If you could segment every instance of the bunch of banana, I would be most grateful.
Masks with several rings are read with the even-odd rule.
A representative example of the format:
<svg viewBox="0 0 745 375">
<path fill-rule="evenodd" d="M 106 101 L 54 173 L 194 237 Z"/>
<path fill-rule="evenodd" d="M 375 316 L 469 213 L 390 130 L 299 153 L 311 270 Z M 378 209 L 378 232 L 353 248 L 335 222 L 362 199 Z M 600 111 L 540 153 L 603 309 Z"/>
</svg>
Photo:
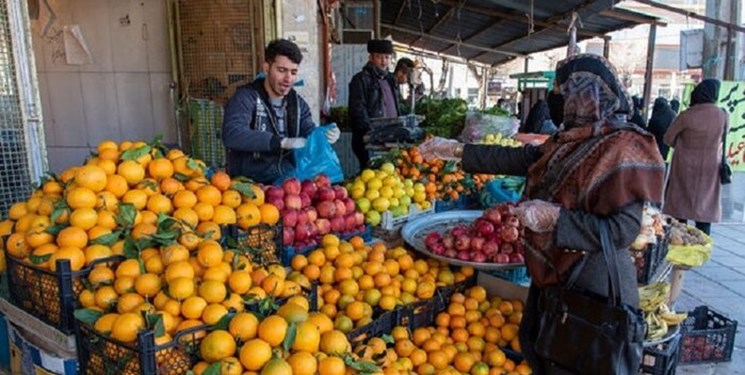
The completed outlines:
<svg viewBox="0 0 745 375">
<path fill-rule="evenodd" d="M 669 284 L 662 282 L 657 282 L 639 288 L 640 300 L 640 308 L 644 311 L 648 329 L 646 339 L 650 341 L 656 340 L 663 337 L 667 334 L 669 326 L 677 325 L 687 318 L 687 313 L 676 313 L 667 306 L 666 301 L 670 288 Z"/>
</svg>

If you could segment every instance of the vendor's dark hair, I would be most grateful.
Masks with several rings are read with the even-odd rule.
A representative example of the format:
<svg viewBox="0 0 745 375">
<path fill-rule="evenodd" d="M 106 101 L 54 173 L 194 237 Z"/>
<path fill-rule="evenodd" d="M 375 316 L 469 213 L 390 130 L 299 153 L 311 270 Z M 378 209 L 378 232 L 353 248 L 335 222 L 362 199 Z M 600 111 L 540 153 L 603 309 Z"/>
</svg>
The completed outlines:
<svg viewBox="0 0 745 375">
<path fill-rule="evenodd" d="M 285 39 L 277 39 L 270 42 L 265 49 L 265 61 L 268 63 L 272 63 L 277 56 L 284 56 L 296 64 L 300 64 L 303 57 L 299 47 L 294 43 Z"/>
<path fill-rule="evenodd" d="M 394 72 L 403 71 L 408 72 L 409 69 L 414 68 L 414 63 L 411 59 L 407 58 L 402 58 L 400 59 L 399 59 L 396 65 Z"/>
</svg>

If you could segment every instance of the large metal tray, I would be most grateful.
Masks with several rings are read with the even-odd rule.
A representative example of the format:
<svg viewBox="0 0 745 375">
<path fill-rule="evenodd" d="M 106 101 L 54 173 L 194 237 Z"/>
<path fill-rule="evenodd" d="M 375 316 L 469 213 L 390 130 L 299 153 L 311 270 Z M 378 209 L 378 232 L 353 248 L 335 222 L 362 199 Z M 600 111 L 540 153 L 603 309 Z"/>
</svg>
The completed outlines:
<svg viewBox="0 0 745 375">
<path fill-rule="evenodd" d="M 500 270 L 511 269 L 523 266 L 523 263 L 480 263 L 461 260 L 437 255 L 429 251 L 424 244 L 424 240 L 429 233 L 436 231 L 442 234 L 459 225 L 469 225 L 482 215 L 483 211 L 471 210 L 465 211 L 450 211 L 439 213 L 423 215 L 405 224 L 402 229 L 402 236 L 405 242 L 419 252 L 430 257 L 455 265 L 462 266 L 470 266 L 476 269 L 487 270 Z"/>
</svg>

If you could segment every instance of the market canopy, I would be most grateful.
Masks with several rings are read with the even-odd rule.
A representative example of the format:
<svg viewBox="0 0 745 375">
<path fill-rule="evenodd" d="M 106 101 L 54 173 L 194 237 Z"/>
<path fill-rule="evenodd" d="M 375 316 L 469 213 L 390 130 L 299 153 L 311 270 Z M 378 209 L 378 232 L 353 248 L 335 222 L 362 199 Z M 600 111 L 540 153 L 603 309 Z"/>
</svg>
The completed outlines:
<svg viewBox="0 0 745 375">
<path fill-rule="evenodd" d="M 394 41 L 415 48 L 458 57 L 488 65 L 498 65 L 522 56 L 567 45 L 569 40 L 567 30 L 575 11 L 579 17 L 577 35 L 578 41 L 598 37 L 604 38 L 607 33 L 647 23 L 663 24 L 655 17 L 615 7 L 610 0 L 419 0 L 385 0 L 381 12 L 381 30 L 384 35 L 391 35 Z"/>
</svg>

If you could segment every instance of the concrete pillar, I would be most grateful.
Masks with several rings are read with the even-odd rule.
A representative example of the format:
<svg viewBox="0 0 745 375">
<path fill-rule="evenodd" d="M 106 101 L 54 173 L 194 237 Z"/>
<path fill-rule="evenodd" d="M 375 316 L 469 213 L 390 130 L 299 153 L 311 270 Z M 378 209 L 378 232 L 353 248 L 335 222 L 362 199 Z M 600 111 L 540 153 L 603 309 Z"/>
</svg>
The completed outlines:
<svg viewBox="0 0 745 375">
<path fill-rule="evenodd" d="M 282 10 L 282 23 L 281 34 L 283 38 L 293 40 L 300 48 L 303 54 L 303 60 L 301 64 L 299 77 L 303 82 L 303 86 L 294 88 L 309 105 L 315 122 L 319 122 L 321 102 L 325 96 L 321 86 L 323 69 L 322 64 L 322 56 L 319 11 L 316 0 L 285 0 L 276 4 L 281 4 Z"/>
<path fill-rule="evenodd" d="M 726 52 L 727 32 L 726 28 L 709 23 L 705 23 L 704 30 L 703 63 L 702 72 L 704 78 L 715 78 L 722 79 L 724 75 Z M 706 0 L 706 16 L 727 22 L 731 22 L 731 18 L 730 13 L 732 9 L 731 1 L 736 3 L 742 0 Z"/>
</svg>

